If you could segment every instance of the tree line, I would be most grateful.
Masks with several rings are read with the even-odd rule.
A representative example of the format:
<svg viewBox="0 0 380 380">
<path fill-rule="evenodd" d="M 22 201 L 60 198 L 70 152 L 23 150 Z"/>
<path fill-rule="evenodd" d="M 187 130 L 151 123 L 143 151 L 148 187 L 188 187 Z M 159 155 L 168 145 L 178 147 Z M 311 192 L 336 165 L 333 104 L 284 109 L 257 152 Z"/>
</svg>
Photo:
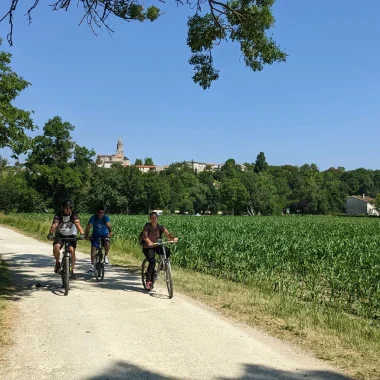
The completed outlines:
<svg viewBox="0 0 380 380">
<path fill-rule="evenodd" d="M 143 173 L 135 165 L 125 166 L 114 163 L 111 168 L 98 167 L 94 161 L 95 151 L 79 145 L 70 136 L 75 127 L 56 116 L 46 122 L 43 128 L 43 134 L 32 139 L 24 162 L 9 166 L 4 158 L 0 160 L 0 210 L 7 212 L 44 212 L 58 209 L 61 201 L 67 197 L 74 200 L 77 210 L 83 212 L 92 212 L 100 205 L 105 206 L 110 213 L 121 213 L 132 214 L 147 213 L 154 209 L 162 209 L 169 213 L 209 213 L 214 214 L 218 212 L 235 215 L 281 215 L 287 208 L 292 213 L 315 214 L 345 213 L 345 200 L 348 195 L 364 194 L 374 197 L 380 192 L 380 170 L 368 170 L 363 168 L 347 171 L 342 167 L 320 171 L 315 164 L 273 166 L 268 164 L 264 153 L 260 152 L 253 163 L 245 163 L 246 171 L 232 159 L 228 159 L 220 169 L 215 171 L 210 167 L 199 173 L 186 163 L 172 163 L 164 171 Z"/>
</svg>

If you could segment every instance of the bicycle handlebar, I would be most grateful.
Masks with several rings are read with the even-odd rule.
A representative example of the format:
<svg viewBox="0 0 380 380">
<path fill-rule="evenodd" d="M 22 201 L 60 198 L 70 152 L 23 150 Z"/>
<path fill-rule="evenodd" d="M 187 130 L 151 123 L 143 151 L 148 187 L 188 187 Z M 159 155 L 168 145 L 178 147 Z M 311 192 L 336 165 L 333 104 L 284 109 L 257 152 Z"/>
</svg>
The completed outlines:
<svg viewBox="0 0 380 380">
<path fill-rule="evenodd" d="M 170 241 L 159 241 L 155 243 L 153 243 L 153 246 L 159 246 L 169 243 L 176 243 L 179 241 L 175 241 L 174 240 Z"/>
<path fill-rule="evenodd" d="M 73 241 L 84 240 L 84 238 L 82 236 L 73 238 L 70 238 L 59 236 L 57 238 L 62 241 Z"/>
<path fill-rule="evenodd" d="M 102 240 L 103 239 L 112 239 L 106 236 L 100 237 L 96 237 L 92 235 L 89 235 L 88 238 L 91 239 L 97 240 L 98 242 Z M 114 234 L 112 234 L 112 237 L 114 237 Z"/>
</svg>

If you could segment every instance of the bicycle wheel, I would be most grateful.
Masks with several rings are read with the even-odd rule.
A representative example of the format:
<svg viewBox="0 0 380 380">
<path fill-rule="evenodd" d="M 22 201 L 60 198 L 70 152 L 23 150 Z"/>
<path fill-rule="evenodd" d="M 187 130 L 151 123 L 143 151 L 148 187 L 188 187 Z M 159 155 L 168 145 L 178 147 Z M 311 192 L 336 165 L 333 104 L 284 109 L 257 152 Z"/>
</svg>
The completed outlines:
<svg viewBox="0 0 380 380">
<path fill-rule="evenodd" d="M 143 286 L 145 290 L 149 291 L 152 289 L 148 289 L 146 285 L 147 279 L 148 268 L 149 262 L 147 259 L 144 259 L 143 263 L 142 261 L 141 273 L 141 277 Z"/>
<path fill-rule="evenodd" d="M 70 268 L 70 260 L 69 256 L 67 256 L 63 258 L 62 265 L 62 269 L 61 273 L 62 279 L 62 283 L 64 290 L 64 294 L 67 295 L 68 295 L 69 290 L 69 286 Z"/>
<path fill-rule="evenodd" d="M 165 272 L 166 282 L 169 296 L 170 300 L 173 296 L 173 284 L 172 277 L 171 266 L 170 262 L 167 262 L 165 266 Z"/>
</svg>

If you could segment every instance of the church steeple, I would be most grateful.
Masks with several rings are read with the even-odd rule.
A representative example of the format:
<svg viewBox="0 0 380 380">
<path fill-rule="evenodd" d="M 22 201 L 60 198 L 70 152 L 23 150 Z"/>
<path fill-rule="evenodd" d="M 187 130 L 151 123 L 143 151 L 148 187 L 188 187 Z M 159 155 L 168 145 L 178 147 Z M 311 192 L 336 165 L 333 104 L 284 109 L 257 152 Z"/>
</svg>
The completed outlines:
<svg viewBox="0 0 380 380">
<path fill-rule="evenodd" d="M 119 138 L 117 144 L 116 156 L 120 157 L 124 157 L 124 150 L 122 141 L 120 137 Z"/>
</svg>

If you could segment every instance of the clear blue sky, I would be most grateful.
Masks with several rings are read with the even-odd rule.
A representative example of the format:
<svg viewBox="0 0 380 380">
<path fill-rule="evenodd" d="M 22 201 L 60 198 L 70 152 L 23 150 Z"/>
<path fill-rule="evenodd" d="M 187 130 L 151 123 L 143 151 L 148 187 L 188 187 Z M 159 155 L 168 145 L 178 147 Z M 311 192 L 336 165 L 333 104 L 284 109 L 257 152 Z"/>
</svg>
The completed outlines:
<svg viewBox="0 0 380 380">
<path fill-rule="evenodd" d="M 245 67 L 237 45 L 225 42 L 214 52 L 215 64 L 221 70 L 220 77 L 207 92 L 191 81 L 192 68 L 188 63 L 190 51 L 186 44 L 188 8 L 162 4 L 166 14 L 153 23 L 123 23 L 116 19 L 111 22 L 115 32 L 111 37 L 104 31 L 99 37 L 94 36 L 87 25 L 78 26 L 82 13 L 74 6 L 67 12 L 51 12 L 44 2 L 36 8 L 31 26 L 24 17 L 26 5 L 19 11 L 15 20 L 14 46 L 9 48 L 6 38 L 8 24 L 0 23 L 0 35 L 3 39 L 2 48 L 13 53 L 13 68 L 33 85 L 20 96 L 16 103 L 19 107 L 35 110 L 34 120 L 41 128 L 48 119 L 57 115 L 75 125 L 74 138 L 78 144 L 94 148 L 98 155 L 115 153 L 118 136 L 122 138 L 126 155 L 133 163 L 136 158 L 152 157 L 155 163 L 162 165 L 177 161 L 192 160 L 219 164 L 232 157 L 238 162 L 254 162 L 258 153 L 263 150 L 270 165 L 316 163 L 322 170 L 343 165 L 348 170 L 357 168 L 380 169 L 380 124 L 380 0 L 369 0 L 363 3 L 352 0 L 277 0 L 273 10 L 277 21 L 272 31 L 275 39 L 289 55 L 287 62 L 265 67 L 264 71 L 254 73 Z M 7 1 L 1 0 L 0 11 L 4 12 Z"/>
</svg>

